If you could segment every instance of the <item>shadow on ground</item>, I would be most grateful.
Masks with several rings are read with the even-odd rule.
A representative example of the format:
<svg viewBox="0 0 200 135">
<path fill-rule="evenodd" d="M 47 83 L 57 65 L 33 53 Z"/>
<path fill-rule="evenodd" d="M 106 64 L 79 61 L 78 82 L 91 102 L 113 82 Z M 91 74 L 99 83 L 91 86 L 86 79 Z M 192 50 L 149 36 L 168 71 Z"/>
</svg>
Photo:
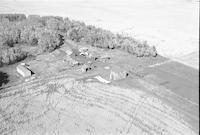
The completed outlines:
<svg viewBox="0 0 200 135">
<path fill-rule="evenodd" d="M 3 83 L 4 85 L 7 84 L 9 82 L 8 77 L 9 77 L 8 74 L 0 71 L 0 90 L 2 85 L 3 87 Z"/>
</svg>

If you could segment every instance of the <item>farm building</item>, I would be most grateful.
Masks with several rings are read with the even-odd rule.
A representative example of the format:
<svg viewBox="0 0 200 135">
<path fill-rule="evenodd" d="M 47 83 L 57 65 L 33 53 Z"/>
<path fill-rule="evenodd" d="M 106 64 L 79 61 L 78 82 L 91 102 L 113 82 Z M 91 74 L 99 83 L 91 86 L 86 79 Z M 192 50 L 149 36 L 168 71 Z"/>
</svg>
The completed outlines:
<svg viewBox="0 0 200 135">
<path fill-rule="evenodd" d="M 120 67 L 112 67 L 112 68 L 110 72 L 110 80 L 120 80 L 126 78 L 128 75 L 128 71 L 127 73 L 124 69 L 123 71 Z"/>
<path fill-rule="evenodd" d="M 17 68 L 17 72 L 24 77 L 30 77 L 31 75 L 31 71 L 29 69 L 22 65 L 18 65 Z"/>
</svg>

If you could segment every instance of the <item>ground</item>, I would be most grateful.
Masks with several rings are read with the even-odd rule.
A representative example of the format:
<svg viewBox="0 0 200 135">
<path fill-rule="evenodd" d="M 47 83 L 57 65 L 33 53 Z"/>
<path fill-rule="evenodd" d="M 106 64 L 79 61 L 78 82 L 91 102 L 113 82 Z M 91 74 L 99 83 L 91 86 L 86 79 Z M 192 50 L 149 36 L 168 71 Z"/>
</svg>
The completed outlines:
<svg viewBox="0 0 200 135">
<path fill-rule="evenodd" d="M 100 49 L 86 46 L 90 50 L 110 57 L 110 60 L 104 62 L 100 59 L 94 59 L 79 55 L 77 45 L 71 41 L 67 41 L 62 47 L 51 53 L 42 54 L 36 57 L 22 62 L 28 63 L 34 73 L 35 79 L 27 81 L 16 72 L 16 68 L 17 64 L 1 68 L 0 71 L 6 73 L 15 73 L 9 78 L 16 78 L 1 87 L 0 94 L 0 134 L 17 134 L 21 135 L 32 134 L 36 135 L 45 134 L 51 135 L 82 134 L 134 134 L 139 135 L 143 134 L 166 135 L 195 135 L 199 132 L 198 127 L 199 117 L 198 110 L 198 70 L 194 69 L 161 56 L 155 57 L 150 57 L 138 58 L 121 50 L 112 50 Z M 121 80 L 112 81 L 108 85 L 98 81 L 95 76 L 99 75 L 108 79 L 110 73 L 103 67 L 108 67 L 112 68 L 112 66 L 117 66 L 129 73 L 128 77 Z M 91 61 L 94 68 L 86 73 L 80 70 L 83 65 L 70 65 L 67 61 L 69 56 L 83 64 Z M 63 52 L 70 46 L 74 53 L 70 56 Z"/>
</svg>

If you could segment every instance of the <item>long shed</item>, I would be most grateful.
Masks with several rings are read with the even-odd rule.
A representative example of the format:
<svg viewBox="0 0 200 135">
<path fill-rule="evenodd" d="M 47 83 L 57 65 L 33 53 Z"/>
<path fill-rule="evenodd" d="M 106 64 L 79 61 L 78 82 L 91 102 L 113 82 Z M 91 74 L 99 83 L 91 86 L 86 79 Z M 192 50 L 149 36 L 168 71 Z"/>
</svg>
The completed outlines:
<svg viewBox="0 0 200 135">
<path fill-rule="evenodd" d="M 18 65 L 17 68 L 17 72 L 24 77 L 30 77 L 31 75 L 31 71 L 29 69 L 22 65 Z"/>
</svg>

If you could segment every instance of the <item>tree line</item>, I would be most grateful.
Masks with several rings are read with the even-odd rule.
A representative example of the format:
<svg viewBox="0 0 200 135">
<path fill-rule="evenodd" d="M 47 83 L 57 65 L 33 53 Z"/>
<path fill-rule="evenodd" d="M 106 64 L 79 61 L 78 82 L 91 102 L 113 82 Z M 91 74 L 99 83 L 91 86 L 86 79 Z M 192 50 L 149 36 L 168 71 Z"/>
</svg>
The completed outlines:
<svg viewBox="0 0 200 135">
<path fill-rule="evenodd" d="M 71 20 L 68 18 L 64 18 L 57 16 L 48 16 L 30 15 L 26 17 L 24 14 L 0 14 L 0 66 L 7 64 L 11 64 L 26 58 L 26 57 L 31 56 L 37 55 L 44 52 L 50 52 L 56 49 L 65 43 L 65 40 L 72 40 L 76 42 L 81 43 L 87 44 L 91 46 L 102 48 L 113 49 L 121 49 L 126 51 L 138 57 L 145 57 L 152 56 L 154 57 L 158 54 L 154 46 L 150 46 L 145 42 L 139 41 L 132 37 L 126 36 L 119 34 L 114 34 L 110 31 L 95 27 L 91 25 L 87 25 L 84 23 L 79 21 Z"/>
</svg>

